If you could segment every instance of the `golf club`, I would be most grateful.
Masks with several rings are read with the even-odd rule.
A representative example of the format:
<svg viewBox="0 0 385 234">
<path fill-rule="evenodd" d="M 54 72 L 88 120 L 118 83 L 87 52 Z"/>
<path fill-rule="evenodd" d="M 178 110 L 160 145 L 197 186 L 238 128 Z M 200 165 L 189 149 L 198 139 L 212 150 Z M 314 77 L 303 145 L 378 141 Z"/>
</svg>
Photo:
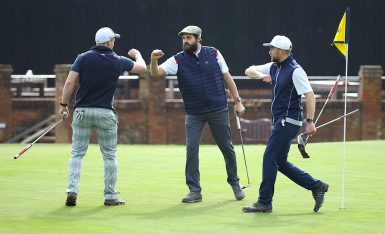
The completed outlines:
<svg viewBox="0 0 385 234">
<path fill-rule="evenodd" d="M 26 146 L 27 147 L 23 147 L 14 157 L 14 159 L 17 159 L 18 158 L 29 149 L 33 146 L 33 144 L 37 142 L 39 140 L 51 130 L 64 120 L 64 118 L 61 119 L 57 122 L 55 123 L 47 130 L 34 141 Z M 64 112 L 64 115 L 66 115 L 66 112 Z"/>
<path fill-rule="evenodd" d="M 241 141 L 242 149 L 244 160 L 244 162 L 246 170 L 248 184 L 243 186 L 242 185 L 242 189 L 244 189 L 248 187 L 250 187 L 251 184 L 250 183 L 248 170 L 247 163 L 244 150 L 243 138 L 242 134 L 242 130 L 240 122 L 240 119 L 238 115 L 236 115 L 236 119 L 237 129 L 238 129 L 240 133 L 240 137 Z"/>
<path fill-rule="evenodd" d="M 347 117 L 359 111 L 359 109 L 357 109 L 355 110 L 350 112 L 337 118 L 323 124 L 316 127 L 316 129 L 318 129 L 328 125 L 345 117 Z M 310 157 L 307 152 L 306 153 L 305 146 L 306 144 L 304 142 L 300 142 L 303 144 L 298 143 L 298 148 L 300 152 L 303 157 L 304 158 L 308 158 Z M 304 132 L 299 135 L 300 136 L 306 133 L 307 132 Z M 302 136 L 300 139 L 303 140 Z"/>
<path fill-rule="evenodd" d="M 334 84 L 331 89 L 325 102 L 314 123 L 315 124 L 317 123 L 326 105 L 331 98 L 335 91 L 342 76 L 338 75 Z M 299 149 L 305 147 L 308 141 L 309 135 L 306 134 L 303 135 L 301 134 L 297 136 L 297 140 L 298 146 Z M 311 157 L 307 154 L 305 154 L 305 155 L 301 153 L 301 154 L 303 158 L 308 158 Z M 305 137 L 304 135 L 305 135 L 307 136 Z M 299 151 L 301 152 L 301 150 Z"/>
</svg>

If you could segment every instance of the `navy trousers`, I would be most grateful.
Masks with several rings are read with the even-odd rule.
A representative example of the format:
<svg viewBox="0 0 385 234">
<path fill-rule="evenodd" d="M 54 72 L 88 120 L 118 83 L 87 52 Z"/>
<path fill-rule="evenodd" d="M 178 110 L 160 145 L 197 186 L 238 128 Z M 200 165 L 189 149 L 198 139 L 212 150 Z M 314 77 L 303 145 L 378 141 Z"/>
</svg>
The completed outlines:
<svg viewBox="0 0 385 234">
<path fill-rule="evenodd" d="M 311 190 L 319 188 L 322 183 L 320 180 L 315 179 L 310 175 L 304 171 L 303 171 L 287 160 L 292 139 L 296 136 L 301 126 L 299 126 L 286 122 L 282 126 L 281 119 L 276 121 L 264 153 L 263 162 L 263 167 L 262 182 L 260 186 L 258 202 L 265 205 L 271 205 L 274 193 L 274 189 L 277 173 L 279 171 L 297 184 L 306 189 Z"/>
<path fill-rule="evenodd" d="M 226 109 L 198 115 L 186 115 L 185 123 L 186 139 L 186 165 L 185 169 L 186 183 L 191 192 L 201 192 L 199 165 L 199 146 L 203 129 L 206 122 L 209 124 L 212 135 L 223 155 L 225 161 L 227 174 L 227 182 L 231 185 L 239 184 L 239 178 L 237 174 L 237 170 L 236 157 L 231 139 L 231 134 L 229 122 L 229 115 L 227 107 Z"/>
</svg>

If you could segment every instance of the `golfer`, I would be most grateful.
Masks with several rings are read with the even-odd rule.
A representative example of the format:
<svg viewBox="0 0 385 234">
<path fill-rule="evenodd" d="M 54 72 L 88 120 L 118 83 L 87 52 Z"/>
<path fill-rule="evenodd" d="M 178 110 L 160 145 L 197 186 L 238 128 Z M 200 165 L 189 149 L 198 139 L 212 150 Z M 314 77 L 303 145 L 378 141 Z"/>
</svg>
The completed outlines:
<svg viewBox="0 0 385 234">
<path fill-rule="evenodd" d="M 315 97 L 305 72 L 299 64 L 295 61 L 291 55 L 292 43 L 286 36 L 276 35 L 270 43 L 265 43 L 262 45 L 270 47 L 269 54 L 271 58 L 271 62 L 263 65 L 249 67 L 244 73 L 251 78 L 262 78 L 264 82 L 271 83 L 273 87 L 272 92 L 272 102 L 271 106 L 273 127 L 272 134 L 269 139 L 264 153 L 263 164 L 262 182 L 259 189 L 259 197 L 257 202 L 249 206 L 243 207 L 243 211 L 248 212 L 272 212 L 272 201 L 277 173 L 278 170 L 294 182 L 306 189 L 311 191 L 315 202 L 314 211 L 317 212 L 322 205 L 324 199 L 324 195 L 328 190 L 328 184 L 314 178 L 291 163 L 287 159 L 292 139 L 296 136 L 303 122 L 303 109 L 300 95 L 304 95 L 306 100 L 306 131 L 310 136 L 316 132 L 313 120 L 315 109 Z"/>
<path fill-rule="evenodd" d="M 101 152 L 103 153 L 104 166 L 104 205 L 111 206 L 125 204 L 124 200 L 118 198 L 115 188 L 117 180 L 117 161 L 116 157 L 117 139 L 117 127 L 118 119 L 117 114 L 113 106 L 113 95 L 117 87 L 119 76 L 125 71 L 130 71 L 134 73 L 142 73 L 146 71 L 146 65 L 139 51 L 135 49 L 131 49 L 128 53 L 130 57 L 134 58 L 136 62 L 126 57 L 117 55 L 113 50 L 115 39 L 121 36 L 115 33 L 108 26 L 97 30 L 95 37 L 96 46 L 92 47 L 89 51 L 81 54 L 77 57 L 66 80 L 60 104 L 59 114 L 63 117 L 67 117 L 69 112 L 67 105 L 72 94 L 76 83 L 79 82 L 79 88 L 76 94 L 75 107 L 72 123 L 73 132 L 72 137 L 71 157 L 69 161 L 69 184 L 67 190 L 67 199 L 65 204 L 68 206 L 76 206 L 77 195 L 79 192 L 79 184 L 82 160 L 87 150 L 91 133 L 95 128 Z"/>
<path fill-rule="evenodd" d="M 169 58 L 162 64 L 158 66 L 158 59 L 164 56 L 163 52 L 157 49 L 152 52 L 151 57 L 151 72 L 152 76 L 177 75 L 179 87 L 184 101 L 186 115 L 185 118 L 186 146 L 186 165 L 185 169 L 186 183 L 190 191 L 187 196 L 182 199 L 182 202 L 188 203 L 199 202 L 202 200 L 200 181 L 199 162 L 199 146 L 203 129 L 206 121 L 209 125 L 213 136 L 225 159 L 227 174 L 227 181 L 231 186 L 236 199 L 241 200 L 246 196 L 240 185 L 237 170 L 236 157 L 231 139 L 231 135 L 229 121 L 229 115 L 225 85 L 230 91 L 234 99 L 235 105 L 235 111 L 239 114 L 243 114 L 245 109 L 239 96 L 236 85 L 234 82 L 224 59 L 220 52 L 215 48 L 201 45 L 202 36 L 202 30 L 196 26 L 188 26 L 177 34 L 182 38 L 182 45 L 183 51 Z"/>
</svg>

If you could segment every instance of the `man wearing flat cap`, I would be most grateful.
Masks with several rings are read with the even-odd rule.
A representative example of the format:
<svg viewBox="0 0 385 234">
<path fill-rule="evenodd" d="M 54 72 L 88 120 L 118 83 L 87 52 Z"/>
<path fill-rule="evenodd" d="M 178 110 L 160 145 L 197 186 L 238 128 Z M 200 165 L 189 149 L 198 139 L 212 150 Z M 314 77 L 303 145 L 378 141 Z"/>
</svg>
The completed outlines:
<svg viewBox="0 0 385 234">
<path fill-rule="evenodd" d="M 199 145 L 203 129 L 206 122 L 209 124 L 212 134 L 225 159 L 227 174 L 227 181 L 230 185 L 237 200 L 241 200 L 246 196 L 239 182 L 237 171 L 236 157 L 231 139 L 231 135 L 229 121 L 229 115 L 225 85 L 229 90 L 233 97 L 235 104 L 235 110 L 237 114 L 242 115 L 245 109 L 238 94 L 236 85 L 233 80 L 226 63 L 220 52 L 215 48 L 201 45 L 202 31 L 198 26 L 187 26 L 177 34 L 182 38 L 182 51 L 169 58 L 158 67 L 158 59 L 164 56 L 162 50 L 157 49 L 152 52 L 151 57 L 151 72 L 152 76 L 157 76 L 176 75 L 178 79 L 178 85 L 184 101 L 186 115 L 185 120 L 186 144 L 186 165 L 185 169 L 186 183 L 190 191 L 181 201 L 187 203 L 200 202 L 202 198 L 200 182 L 199 161 Z"/>
</svg>

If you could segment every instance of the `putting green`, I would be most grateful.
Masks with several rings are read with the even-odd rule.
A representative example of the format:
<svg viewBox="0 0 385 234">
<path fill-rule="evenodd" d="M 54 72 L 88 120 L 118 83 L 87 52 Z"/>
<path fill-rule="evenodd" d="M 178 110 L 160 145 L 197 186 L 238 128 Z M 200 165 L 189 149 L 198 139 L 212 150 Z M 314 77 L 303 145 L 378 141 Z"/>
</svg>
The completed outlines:
<svg viewBox="0 0 385 234">
<path fill-rule="evenodd" d="M 91 145 L 84 160 L 77 207 L 64 207 L 70 144 L 37 144 L 15 161 L 12 156 L 24 145 L 8 144 L 0 144 L 0 233 L 203 233 L 375 233 L 385 233 L 385 179 L 384 175 L 385 155 L 385 141 L 362 141 L 346 143 L 346 160 L 344 210 L 341 210 L 342 172 L 342 143 L 312 143 L 307 146 L 311 159 L 302 159 L 294 144 L 289 156 L 289 160 L 315 177 L 321 179 L 330 184 L 324 205 L 318 213 L 312 213 L 313 199 L 310 192 L 301 188 L 282 175 L 278 174 L 273 205 L 273 214 L 246 214 L 241 211 L 242 206 L 256 202 L 260 182 L 264 145 L 246 145 L 245 148 L 252 187 L 246 189 L 247 197 L 241 201 L 236 201 L 227 182 L 223 157 L 216 146 L 204 145 L 200 147 L 200 166 L 203 201 L 195 204 L 182 204 L 181 199 L 188 191 L 184 180 L 185 147 L 173 145 L 119 145 L 118 150 L 119 171 L 117 188 L 127 205 L 116 207 L 103 207 L 103 161 L 97 145 Z M 247 182 L 241 147 L 236 145 L 239 175 L 243 184 Z"/>
</svg>

